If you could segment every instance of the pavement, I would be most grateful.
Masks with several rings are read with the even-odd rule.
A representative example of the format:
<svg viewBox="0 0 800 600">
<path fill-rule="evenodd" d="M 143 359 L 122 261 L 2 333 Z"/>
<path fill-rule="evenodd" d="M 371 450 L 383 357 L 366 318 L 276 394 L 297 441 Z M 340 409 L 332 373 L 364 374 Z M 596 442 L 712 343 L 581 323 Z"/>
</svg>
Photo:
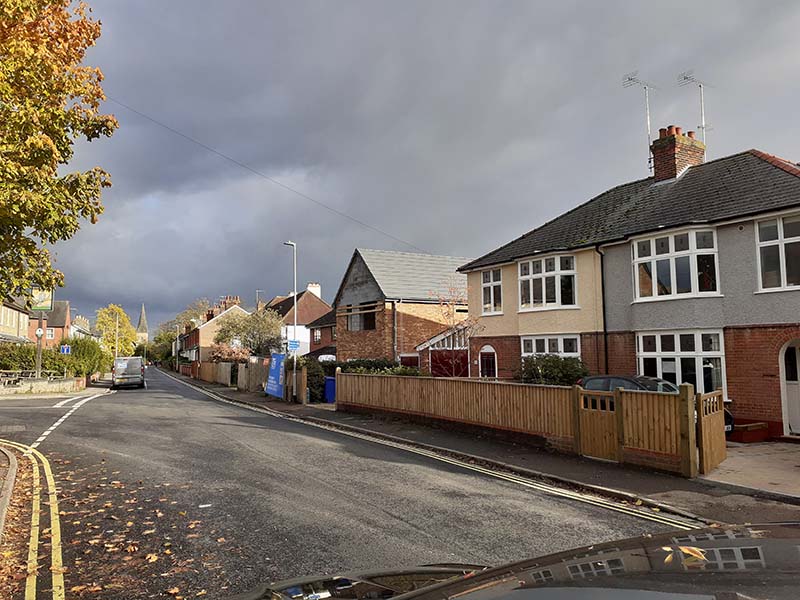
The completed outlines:
<svg viewBox="0 0 800 600">
<path fill-rule="evenodd" d="M 800 500 L 800 444 L 775 442 L 745 444 L 728 443 L 726 460 L 710 474 L 702 477 L 708 481 L 749 488 L 757 492 L 777 493 L 794 496 Z"/>
<path fill-rule="evenodd" d="M 249 590 L 259 583 L 307 575 L 446 562 L 466 562 L 492 565 L 611 540 L 675 530 L 660 513 L 620 503 L 600 502 L 544 486 L 529 485 L 471 467 L 257 411 L 252 408 L 215 399 L 154 369 L 147 369 L 147 389 L 124 389 L 87 399 L 75 398 L 57 407 L 53 399 L 19 399 L 0 403 L 0 420 L 7 428 L 0 438 L 24 445 L 38 443 L 42 465 L 52 468 L 57 505 L 42 496 L 42 518 L 35 586 L 45 598 L 58 571 L 70 598 L 134 599 L 160 597 L 221 597 Z M 334 418 L 348 418 L 334 411 L 297 406 L 286 410 L 323 412 Z M 58 547 L 64 568 L 50 569 L 50 556 Z M 23 598 L 20 589 L 8 598 Z M 54 538 L 56 520 L 61 539 Z"/>
<path fill-rule="evenodd" d="M 589 490 L 630 498 L 712 521 L 735 523 L 800 520 L 800 484 L 796 475 L 800 461 L 800 445 L 767 443 L 751 452 L 751 446 L 729 448 L 729 459 L 709 477 L 692 480 L 664 473 L 558 453 L 504 440 L 493 434 L 464 433 L 432 422 L 423 424 L 393 417 L 337 412 L 334 405 L 326 404 L 301 405 L 282 402 L 258 393 L 249 393 L 180 376 L 184 380 L 235 401 L 268 408 L 297 416 L 323 420 L 339 426 L 352 427 L 444 449 L 498 463 L 571 486 L 584 486 Z"/>
</svg>

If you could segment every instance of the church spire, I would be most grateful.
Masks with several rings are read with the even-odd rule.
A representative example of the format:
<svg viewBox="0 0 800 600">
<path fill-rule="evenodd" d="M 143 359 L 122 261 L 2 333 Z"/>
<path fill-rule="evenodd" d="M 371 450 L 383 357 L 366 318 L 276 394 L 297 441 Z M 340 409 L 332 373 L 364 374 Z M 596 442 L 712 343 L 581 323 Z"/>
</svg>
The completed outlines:
<svg viewBox="0 0 800 600">
<path fill-rule="evenodd" d="M 141 308 L 138 324 L 136 330 L 137 343 L 146 343 L 148 340 L 148 328 L 146 315 L 144 303 L 142 303 Z"/>
</svg>

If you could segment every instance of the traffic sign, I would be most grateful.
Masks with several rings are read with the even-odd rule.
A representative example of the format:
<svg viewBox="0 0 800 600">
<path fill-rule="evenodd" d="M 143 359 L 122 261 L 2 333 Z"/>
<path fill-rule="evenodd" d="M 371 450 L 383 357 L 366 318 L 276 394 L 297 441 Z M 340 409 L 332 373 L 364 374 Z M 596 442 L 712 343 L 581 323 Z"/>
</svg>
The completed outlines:
<svg viewBox="0 0 800 600">
<path fill-rule="evenodd" d="M 288 350 L 293 351 L 299 350 L 300 346 L 300 341 L 298 340 L 288 340 Z"/>
<path fill-rule="evenodd" d="M 60 353 L 63 354 L 71 354 L 71 346 L 67 344 L 64 344 L 60 346 Z"/>
</svg>

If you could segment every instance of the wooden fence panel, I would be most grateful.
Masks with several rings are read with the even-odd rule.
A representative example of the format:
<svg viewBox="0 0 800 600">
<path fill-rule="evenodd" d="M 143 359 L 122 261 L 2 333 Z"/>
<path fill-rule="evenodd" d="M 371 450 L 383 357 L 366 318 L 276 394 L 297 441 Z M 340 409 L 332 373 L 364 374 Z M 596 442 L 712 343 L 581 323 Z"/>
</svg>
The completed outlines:
<svg viewBox="0 0 800 600">
<path fill-rule="evenodd" d="M 573 436 L 570 399 L 571 387 L 538 386 L 464 379 L 383 376 L 355 374 L 340 374 L 337 384 L 337 403 L 371 407 L 378 409 L 420 415 L 526 433 L 568 438 Z"/>
<path fill-rule="evenodd" d="M 679 415 L 678 406 L 680 397 L 676 394 L 670 394 L 655 392 L 633 391 L 622 391 L 621 400 L 623 415 L 624 430 L 623 443 L 626 447 L 641 449 L 659 453 L 675 455 L 679 454 L 680 433 L 678 422 Z"/>
<path fill-rule="evenodd" d="M 202 362 L 199 366 L 198 378 L 203 381 L 211 383 L 215 382 L 214 381 L 215 369 L 215 364 L 208 362 Z"/>
<path fill-rule="evenodd" d="M 701 474 L 708 474 L 727 458 L 726 441 L 724 427 L 724 404 L 722 391 L 718 390 L 707 394 L 696 394 L 696 410 L 698 425 L 698 437 L 697 442 L 699 454 L 698 466 Z"/>
</svg>

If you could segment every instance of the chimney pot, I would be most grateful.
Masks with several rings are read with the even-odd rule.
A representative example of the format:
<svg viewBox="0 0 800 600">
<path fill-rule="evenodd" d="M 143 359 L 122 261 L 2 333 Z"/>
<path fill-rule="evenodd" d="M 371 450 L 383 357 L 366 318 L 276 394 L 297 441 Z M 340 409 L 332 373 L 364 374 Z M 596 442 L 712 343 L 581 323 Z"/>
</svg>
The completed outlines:
<svg viewBox="0 0 800 600">
<path fill-rule="evenodd" d="M 662 139 L 667 137 L 667 128 L 660 128 L 659 131 L 659 138 L 661 138 Z"/>
<path fill-rule="evenodd" d="M 695 131 L 689 131 L 688 133 L 687 131 L 687 136 L 691 139 L 695 139 Z"/>
<path fill-rule="evenodd" d="M 675 129 L 675 135 L 677 136 L 681 136 L 682 134 L 682 128 L 678 126 L 676 126 Z"/>
<path fill-rule="evenodd" d="M 668 125 L 667 132 L 668 136 L 674 136 L 676 132 L 676 129 L 674 125 L 670 125 L 669 127 Z"/>
</svg>

